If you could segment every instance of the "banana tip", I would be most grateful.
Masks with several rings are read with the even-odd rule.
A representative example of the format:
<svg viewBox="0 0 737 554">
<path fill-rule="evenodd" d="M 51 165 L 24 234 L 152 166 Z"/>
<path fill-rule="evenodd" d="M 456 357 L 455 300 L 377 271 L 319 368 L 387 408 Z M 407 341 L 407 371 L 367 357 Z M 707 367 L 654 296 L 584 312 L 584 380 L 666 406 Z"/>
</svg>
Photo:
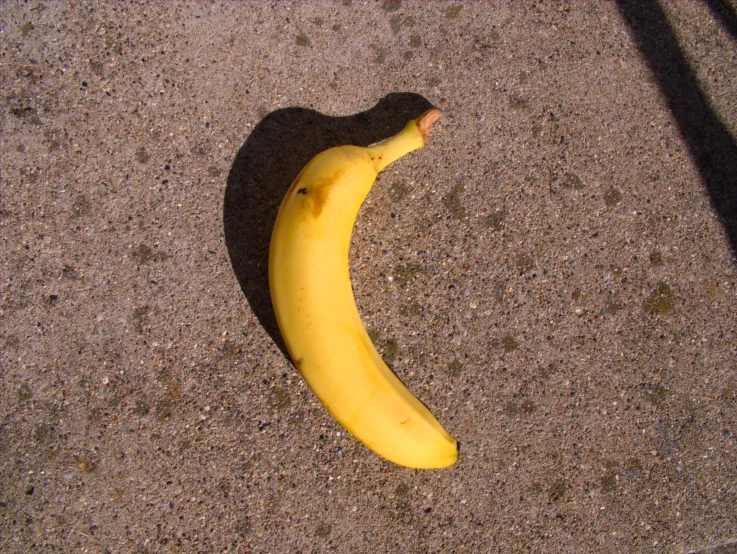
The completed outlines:
<svg viewBox="0 0 737 554">
<path fill-rule="evenodd" d="M 441 110 L 433 107 L 422 114 L 417 121 L 417 125 L 424 138 L 426 139 L 432 135 L 432 126 L 442 114 Z"/>
</svg>

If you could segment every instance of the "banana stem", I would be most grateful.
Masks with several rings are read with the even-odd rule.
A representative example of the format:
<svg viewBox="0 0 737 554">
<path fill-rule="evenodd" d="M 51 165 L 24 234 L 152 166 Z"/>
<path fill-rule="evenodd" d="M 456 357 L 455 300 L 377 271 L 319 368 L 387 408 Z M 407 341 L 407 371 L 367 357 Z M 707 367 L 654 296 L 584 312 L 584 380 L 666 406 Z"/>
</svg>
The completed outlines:
<svg viewBox="0 0 737 554">
<path fill-rule="evenodd" d="M 408 122 L 404 129 L 394 136 L 367 148 L 378 173 L 393 162 L 414 150 L 424 147 L 427 139 L 431 134 L 432 126 L 442 113 L 438 108 L 431 108 L 419 117 Z"/>
</svg>

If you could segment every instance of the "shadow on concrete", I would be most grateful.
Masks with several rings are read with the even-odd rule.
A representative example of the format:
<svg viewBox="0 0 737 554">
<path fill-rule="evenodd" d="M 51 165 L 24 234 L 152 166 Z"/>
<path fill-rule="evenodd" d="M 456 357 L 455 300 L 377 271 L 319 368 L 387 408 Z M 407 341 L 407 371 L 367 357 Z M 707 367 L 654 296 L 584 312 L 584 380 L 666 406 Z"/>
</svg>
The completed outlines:
<svg viewBox="0 0 737 554">
<path fill-rule="evenodd" d="M 737 13 L 731 5 L 724 0 L 706 0 L 706 2 L 713 14 L 717 17 L 724 28 L 731 34 L 733 38 L 737 40 Z"/>
<path fill-rule="evenodd" d="M 737 145 L 734 138 L 712 109 L 699 84 L 682 50 L 661 6 L 654 0 L 617 0 L 618 9 L 629 25 L 632 34 L 658 84 L 660 90 L 665 98 L 711 198 L 712 206 L 719 215 L 732 247 L 733 258 L 737 256 Z M 721 0 L 708 0 L 708 5 L 734 35 L 737 27 L 733 10 Z"/>
<path fill-rule="evenodd" d="M 282 352 L 289 357 L 278 328 L 272 306 L 268 280 L 268 257 L 270 238 L 280 203 L 288 188 L 300 171 L 313 156 L 330 147 L 346 144 L 366 146 L 399 132 L 409 120 L 418 116 L 432 106 L 423 96 L 412 93 L 392 93 L 381 99 L 377 105 L 366 111 L 346 117 L 331 117 L 306 108 L 285 108 L 267 114 L 254 129 L 237 153 L 228 177 L 223 206 L 223 218 L 225 241 L 232 266 L 241 288 L 257 318 Z"/>
</svg>

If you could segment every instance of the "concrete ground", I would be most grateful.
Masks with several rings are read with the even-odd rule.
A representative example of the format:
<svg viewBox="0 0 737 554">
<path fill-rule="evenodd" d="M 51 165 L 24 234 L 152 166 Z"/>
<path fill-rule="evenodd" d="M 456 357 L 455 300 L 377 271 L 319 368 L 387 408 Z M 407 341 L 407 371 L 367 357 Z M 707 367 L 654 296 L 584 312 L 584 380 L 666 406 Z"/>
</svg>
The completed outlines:
<svg viewBox="0 0 737 554">
<path fill-rule="evenodd" d="M 735 552 L 737 536 L 737 28 L 736 1 L 678 2 L 353 2 L 113 2 L 3 3 L 0 7 L 2 119 L 0 245 L 0 552 L 474 553 L 497 552 Z M 445 113 L 427 147 L 398 161 L 381 175 L 359 215 L 351 245 L 352 278 L 359 309 L 384 359 L 462 444 L 458 464 L 441 471 L 409 470 L 383 461 L 347 434 L 326 413 L 283 353 L 265 279 L 268 241 L 281 196 L 307 159 L 335 143 L 369 144 L 394 132 L 432 103 Z"/>
</svg>

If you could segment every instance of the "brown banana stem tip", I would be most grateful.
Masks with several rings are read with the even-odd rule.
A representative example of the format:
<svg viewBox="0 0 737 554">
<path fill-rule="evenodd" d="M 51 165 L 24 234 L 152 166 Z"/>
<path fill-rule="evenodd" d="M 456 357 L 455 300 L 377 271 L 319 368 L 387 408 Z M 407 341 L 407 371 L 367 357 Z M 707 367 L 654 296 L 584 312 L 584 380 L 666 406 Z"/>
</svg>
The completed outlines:
<svg viewBox="0 0 737 554">
<path fill-rule="evenodd" d="M 437 108 L 431 108 L 422 114 L 417 121 L 417 125 L 424 138 L 426 139 L 431 136 L 433 123 L 434 124 L 443 113 Z"/>
</svg>

